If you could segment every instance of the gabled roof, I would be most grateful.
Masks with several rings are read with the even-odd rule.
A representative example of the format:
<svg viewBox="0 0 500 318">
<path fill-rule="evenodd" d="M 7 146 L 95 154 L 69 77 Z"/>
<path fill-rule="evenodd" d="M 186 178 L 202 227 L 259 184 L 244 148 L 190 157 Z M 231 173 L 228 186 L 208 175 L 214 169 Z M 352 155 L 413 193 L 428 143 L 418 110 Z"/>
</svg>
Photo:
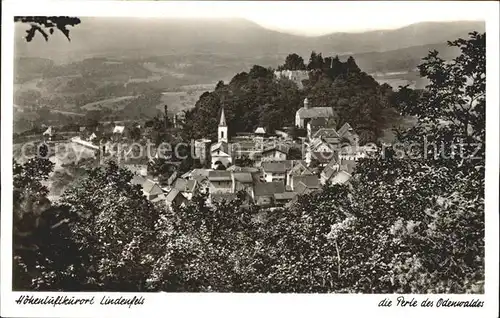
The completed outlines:
<svg viewBox="0 0 500 318">
<path fill-rule="evenodd" d="M 134 185 L 139 185 L 143 186 L 142 185 L 147 179 L 142 176 L 135 174 L 132 179 L 131 182 Z"/>
<path fill-rule="evenodd" d="M 262 196 L 273 195 L 277 193 L 281 193 L 285 192 L 285 187 L 283 183 L 281 182 L 266 182 L 262 183 L 259 183 L 255 184 L 254 189 L 254 195 L 257 196 Z"/>
<path fill-rule="evenodd" d="M 347 132 L 351 131 L 352 133 L 353 129 L 349 123 L 344 123 L 343 125 L 338 131 L 339 136 L 344 136 Z"/>
<path fill-rule="evenodd" d="M 357 163 L 353 160 L 342 160 L 340 166 L 339 170 L 345 171 L 346 172 L 350 174 L 352 174 Z"/>
<path fill-rule="evenodd" d="M 337 173 L 337 169 L 336 165 L 338 165 L 338 160 L 334 159 L 327 164 L 321 173 L 321 175 L 322 177 L 327 179 L 328 180 L 333 176 L 336 171 Z"/>
<path fill-rule="evenodd" d="M 185 192 L 191 193 L 195 192 L 198 182 L 195 180 L 188 180 L 188 181 L 185 188 Z"/>
<path fill-rule="evenodd" d="M 285 161 L 275 162 L 270 162 L 264 161 L 266 162 L 262 162 L 262 168 L 264 172 L 269 173 L 284 173 L 291 168 L 289 163 Z"/>
<path fill-rule="evenodd" d="M 264 128 L 262 127 L 258 127 L 255 131 L 256 134 L 264 134 L 266 133 Z"/>
<path fill-rule="evenodd" d="M 188 180 L 180 178 L 176 179 L 174 187 L 174 188 L 182 192 L 184 192 L 186 188 Z"/>
<path fill-rule="evenodd" d="M 124 132 L 125 126 L 118 126 L 118 125 L 114 127 L 113 132 L 114 133 L 122 134 Z"/>
<path fill-rule="evenodd" d="M 342 184 L 346 182 L 351 178 L 351 174 L 345 171 L 340 171 L 332 178 L 331 183 L 334 184 Z"/>
<path fill-rule="evenodd" d="M 158 195 L 163 193 L 162 189 L 158 186 L 158 184 L 150 180 L 146 180 L 142 185 L 144 192 L 148 193 L 150 195 Z"/>
<path fill-rule="evenodd" d="M 302 160 L 297 160 L 299 161 L 295 161 L 293 166 L 289 173 L 291 175 L 308 175 L 313 174 L 309 169 L 307 166 L 306 162 Z"/>
<path fill-rule="evenodd" d="M 312 189 L 317 189 L 321 188 L 320 182 L 317 176 L 315 175 L 303 175 L 301 176 L 294 176 L 293 179 L 294 188 L 296 188 L 297 187 L 299 183 L 301 183 L 306 187 Z"/>
<path fill-rule="evenodd" d="M 326 127 L 328 123 L 328 117 L 321 117 L 317 118 L 313 118 L 309 121 L 308 125 L 310 126 L 311 130 L 315 131 L 322 128 L 326 128 Z"/>
<path fill-rule="evenodd" d="M 298 116 L 303 119 L 308 118 L 318 118 L 323 117 L 328 118 L 333 117 L 335 116 L 332 108 L 330 107 L 319 107 L 307 108 L 301 107 L 297 112 Z"/>
<path fill-rule="evenodd" d="M 210 171 L 214 171 L 211 169 L 194 169 L 191 171 L 190 178 L 195 179 L 199 181 L 203 179 L 204 179 L 208 178 Z"/>
<path fill-rule="evenodd" d="M 230 181 L 232 180 L 231 173 L 230 171 L 224 171 L 212 170 L 214 171 L 210 171 L 208 175 L 208 179 L 211 181 Z"/>
<path fill-rule="evenodd" d="M 177 171 L 174 171 L 169 177 L 167 180 L 167 184 L 170 185 L 172 185 L 177 178 Z"/>
<path fill-rule="evenodd" d="M 249 172 L 234 172 L 233 175 L 235 180 L 244 183 L 252 183 L 253 181 L 252 174 Z"/>
<path fill-rule="evenodd" d="M 53 134 L 53 130 L 51 126 L 47 128 L 43 134 L 44 135 L 51 135 Z"/>
<path fill-rule="evenodd" d="M 338 152 L 312 152 L 311 159 L 315 159 L 316 160 L 320 163 L 322 164 L 326 164 L 328 163 L 335 158 L 338 158 Z"/>
<path fill-rule="evenodd" d="M 276 144 L 269 146 L 265 149 L 262 152 L 262 154 L 273 151 L 275 150 L 285 154 L 288 154 L 290 148 L 288 145 L 281 143 L 276 143 Z"/>
<path fill-rule="evenodd" d="M 183 200 L 187 200 L 186 199 L 181 193 L 178 189 L 174 188 L 172 188 L 169 193 L 168 193 L 166 197 L 166 201 L 170 203 L 174 202 L 174 200 L 178 197 L 179 197 Z"/>
<path fill-rule="evenodd" d="M 319 130 L 314 133 L 312 137 L 315 138 L 321 138 L 327 140 L 325 139 L 336 138 L 340 138 L 340 137 L 336 130 L 332 128 L 320 128 Z"/>
</svg>

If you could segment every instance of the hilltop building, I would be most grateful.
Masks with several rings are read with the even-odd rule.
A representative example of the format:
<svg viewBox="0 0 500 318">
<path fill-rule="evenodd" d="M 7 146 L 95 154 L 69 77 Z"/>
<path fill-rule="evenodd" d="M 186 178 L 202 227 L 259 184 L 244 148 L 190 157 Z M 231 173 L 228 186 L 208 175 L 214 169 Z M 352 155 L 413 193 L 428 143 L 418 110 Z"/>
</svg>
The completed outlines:
<svg viewBox="0 0 500 318">
<path fill-rule="evenodd" d="M 329 121 L 336 120 L 336 115 L 331 107 L 310 107 L 309 103 L 308 98 L 304 98 L 304 106 L 302 107 L 296 112 L 295 125 L 300 128 L 307 128 L 307 124 L 313 119 L 323 118 Z"/>
<path fill-rule="evenodd" d="M 309 72 L 306 70 L 284 70 L 280 71 L 275 71 L 274 74 L 275 75 L 277 79 L 285 78 L 292 81 L 296 83 L 299 89 L 303 89 L 303 85 L 302 81 L 305 80 L 309 79 Z"/>
</svg>

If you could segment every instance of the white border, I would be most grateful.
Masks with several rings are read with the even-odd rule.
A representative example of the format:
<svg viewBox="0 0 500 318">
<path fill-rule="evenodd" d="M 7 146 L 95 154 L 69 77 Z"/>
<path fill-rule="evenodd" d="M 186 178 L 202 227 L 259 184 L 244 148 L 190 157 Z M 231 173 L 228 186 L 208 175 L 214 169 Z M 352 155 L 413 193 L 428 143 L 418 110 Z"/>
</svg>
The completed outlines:
<svg viewBox="0 0 500 318">
<path fill-rule="evenodd" d="M 473 7 L 477 11 L 479 7 L 486 21 L 487 39 L 487 101 L 486 202 L 486 276 L 485 295 L 406 295 L 407 299 L 413 297 L 421 301 L 430 296 L 436 300 L 441 297 L 468 300 L 473 298 L 485 300 L 485 307 L 479 309 L 441 308 L 378 308 L 377 303 L 385 297 L 395 299 L 397 295 L 306 295 L 284 294 L 142 294 L 146 299 L 145 305 L 130 308 L 113 306 L 59 306 L 54 308 L 49 306 L 18 306 L 13 302 L 23 293 L 11 292 L 12 172 L 12 153 L 13 49 L 14 45 L 13 16 L 18 15 L 118 16 L 157 16 L 177 4 L 173 2 L 69 1 L 50 2 L 2 1 L 2 66 L 1 149 L 2 154 L 1 167 L 1 284 L 1 316 L 16 317 L 45 317 L 134 316 L 145 314 L 149 316 L 165 315 L 200 316 L 252 316 L 297 317 L 334 316 L 345 312 L 348 316 L 419 317 L 425 315 L 429 317 L 497 317 L 499 284 L 498 269 L 498 245 L 499 203 L 498 199 L 499 153 L 499 81 L 498 74 L 499 40 L 498 2 L 422 2 L 418 5 L 433 7 L 445 6 L 451 11 L 456 5 Z M 245 7 L 249 2 L 218 3 L 208 2 L 201 3 L 182 3 L 198 10 L 202 8 L 216 10 L 222 6 Z M 96 296 L 96 304 L 104 294 L 94 293 L 56 293 L 62 295 L 82 297 L 86 295 Z M 416 2 L 402 2 L 397 5 L 411 7 Z M 104 293 L 109 296 L 118 295 L 131 296 L 125 293 Z M 55 293 L 37 293 L 37 296 L 50 295 Z M 389 5 L 380 1 L 380 6 Z M 366 4 L 357 2 L 360 7 Z"/>
</svg>

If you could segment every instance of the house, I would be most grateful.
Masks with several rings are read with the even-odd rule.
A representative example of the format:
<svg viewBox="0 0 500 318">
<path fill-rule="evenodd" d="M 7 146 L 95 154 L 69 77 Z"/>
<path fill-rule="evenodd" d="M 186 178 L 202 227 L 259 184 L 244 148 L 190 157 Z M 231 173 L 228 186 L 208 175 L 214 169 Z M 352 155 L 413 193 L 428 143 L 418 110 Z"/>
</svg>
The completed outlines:
<svg viewBox="0 0 500 318">
<path fill-rule="evenodd" d="M 277 206 L 284 206 L 292 201 L 297 198 L 297 193 L 295 192 L 284 192 L 280 193 L 275 193 L 274 196 L 274 204 Z"/>
<path fill-rule="evenodd" d="M 308 144 L 307 151 L 309 152 L 324 153 L 331 153 L 334 151 L 333 146 L 328 143 L 322 139 L 320 138 L 313 138 Z"/>
<path fill-rule="evenodd" d="M 347 182 L 351 178 L 351 174 L 346 171 L 340 170 L 335 175 L 330 181 L 333 184 L 343 184 Z"/>
<path fill-rule="evenodd" d="M 146 179 L 146 180 L 142 185 L 143 194 L 147 197 L 148 200 L 152 200 L 157 198 L 158 196 L 163 195 L 163 191 L 158 184 L 152 181 L 153 180 Z"/>
<path fill-rule="evenodd" d="M 212 193 L 233 193 L 233 179 L 230 171 L 219 171 L 215 170 L 209 172 L 208 178 L 209 184 L 209 191 L 212 195 Z"/>
<path fill-rule="evenodd" d="M 114 128 L 112 133 L 115 134 L 120 134 L 120 135 L 124 133 L 125 126 L 118 125 L 117 124 Z"/>
<path fill-rule="evenodd" d="M 313 134 L 311 139 L 318 139 L 322 140 L 328 144 L 335 147 L 335 146 L 339 144 L 340 140 L 340 136 L 334 128 L 320 128 Z"/>
<path fill-rule="evenodd" d="M 320 183 L 323 185 L 330 181 L 331 178 L 338 172 L 340 167 L 338 158 L 333 158 L 325 167 L 321 173 L 320 176 Z"/>
<path fill-rule="evenodd" d="M 347 141 L 351 146 L 357 146 L 359 143 L 359 137 L 349 123 L 344 123 L 344 125 L 337 131 L 340 137 L 340 139 L 343 146 Z"/>
<path fill-rule="evenodd" d="M 331 151 L 323 152 L 312 152 L 308 151 L 306 154 L 306 158 L 305 161 L 309 168 L 312 165 L 313 161 L 320 167 L 325 167 L 332 159 L 337 158 L 339 157 L 339 153 L 337 151 L 329 152 Z"/>
<path fill-rule="evenodd" d="M 286 160 L 289 150 L 289 146 L 286 145 L 281 143 L 275 143 L 274 145 L 269 147 L 262 151 L 261 156 L 261 161 L 277 161 Z"/>
<path fill-rule="evenodd" d="M 86 139 L 91 142 L 97 138 L 97 136 L 95 132 L 94 132 Z"/>
<path fill-rule="evenodd" d="M 49 126 L 43 133 L 42 135 L 49 140 L 53 140 L 52 139 L 54 136 L 54 130 L 52 126 Z"/>
<path fill-rule="evenodd" d="M 345 171 L 352 175 L 357 164 L 358 163 L 354 160 L 341 160 L 340 163 L 339 170 Z"/>
<path fill-rule="evenodd" d="M 307 97 L 304 101 L 304 106 L 297 110 L 295 120 L 295 126 L 302 128 L 307 128 L 307 124 L 313 119 L 318 118 L 324 118 L 328 120 L 332 121 L 336 119 L 336 115 L 331 107 L 310 107 Z"/>
<path fill-rule="evenodd" d="M 254 195 L 253 190 L 254 192 L 253 185 L 254 179 L 251 172 L 245 172 L 239 171 L 237 172 L 231 172 L 233 187 L 233 193 L 236 193 L 240 191 L 243 191 L 247 193 L 248 197 L 252 198 Z"/>
<path fill-rule="evenodd" d="M 143 193 L 148 199 L 149 200 L 153 200 L 163 195 L 163 191 L 159 186 L 158 184 L 148 179 L 143 176 L 135 174 L 131 181 L 132 185 L 140 185 L 142 188 Z"/>
<path fill-rule="evenodd" d="M 356 161 L 362 158 L 366 158 L 369 156 L 363 147 L 362 147 L 355 145 L 351 146 L 347 145 L 341 148 L 339 154 L 340 159 L 343 160 Z"/>
<path fill-rule="evenodd" d="M 174 171 L 168 178 L 166 183 L 167 183 L 168 186 L 172 186 L 177 178 L 177 171 Z"/>
<path fill-rule="evenodd" d="M 259 127 L 255 130 L 255 134 L 260 135 L 265 135 L 266 133 L 265 129 L 263 127 Z"/>
<path fill-rule="evenodd" d="M 142 185 L 147 179 L 143 176 L 136 174 L 132 177 L 131 184 L 135 185 L 139 185 L 142 186 Z"/>
<path fill-rule="evenodd" d="M 264 180 L 267 182 L 272 182 L 279 181 L 285 184 L 286 180 L 286 175 L 287 171 L 291 169 L 291 161 L 278 161 L 274 162 L 270 161 L 265 161 L 261 164 Z"/>
<path fill-rule="evenodd" d="M 257 205 L 262 206 L 272 206 L 274 203 L 274 195 L 278 193 L 285 193 L 285 187 L 283 182 L 266 182 L 264 183 L 258 183 L 254 185 L 254 201 Z"/>
<path fill-rule="evenodd" d="M 186 199 L 178 189 L 174 188 L 172 188 L 168 193 L 166 196 L 165 201 L 166 199 L 166 205 L 169 207 L 176 207 L 181 206 L 187 203 L 188 200 Z"/>
<path fill-rule="evenodd" d="M 275 134 L 279 137 L 283 139 L 290 139 L 291 137 L 287 131 L 281 130 L 275 130 Z"/>
<path fill-rule="evenodd" d="M 299 194 L 306 194 L 320 189 L 321 187 L 320 181 L 318 177 L 315 175 L 304 175 L 302 176 L 295 176 L 293 179 L 293 191 Z"/>
<path fill-rule="evenodd" d="M 334 118 L 323 117 L 320 117 L 316 118 L 312 118 L 308 121 L 306 125 L 307 137 L 308 139 L 312 139 L 315 134 L 320 130 L 325 129 L 333 129 L 336 133 L 335 128 L 336 123 Z"/>
<path fill-rule="evenodd" d="M 232 201 L 236 199 L 237 199 L 237 194 L 233 193 L 213 193 L 209 195 L 209 204 L 213 205 L 217 203 L 228 202 Z"/>
<path fill-rule="evenodd" d="M 288 171 L 286 181 L 287 179 L 286 186 L 291 189 L 293 188 L 293 177 L 298 176 L 309 175 L 313 175 L 312 171 L 308 168 L 306 162 L 301 160 L 297 161 L 295 161 L 293 167 Z"/>
</svg>

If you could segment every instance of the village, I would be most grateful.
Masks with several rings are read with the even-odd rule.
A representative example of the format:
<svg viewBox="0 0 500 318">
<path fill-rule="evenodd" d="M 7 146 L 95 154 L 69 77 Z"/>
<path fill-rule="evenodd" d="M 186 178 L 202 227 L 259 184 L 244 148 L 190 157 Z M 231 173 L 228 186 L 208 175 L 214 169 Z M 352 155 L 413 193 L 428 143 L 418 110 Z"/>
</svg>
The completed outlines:
<svg viewBox="0 0 500 318">
<path fill-rule="evenodd" d="M 231 138 L 228 133 L 228 124 L 222 107 L 220 114 L 216 142 L 206 138 L 195 140 L 192 146 L 193 155 L 205 168 L 194 168 L 184 173 L 174 171 L 165 177 L 154 175 L 150 171 L 148 163 L 159 158 L 168 159 L 172 156 L 173 148 L 162 152 L 160 148 L 153 147 L 144 153 L 133 147 L 123 147 L 125 126 L 116 123 L 112 128 L 112 138 L 104 143 L 96 141 L 98 132 L 82 128 L 80 135 L 71 138 L 71 142 L 94 151 L 96 158 L 102 156 L 109 160 L 115 160 L 120 166 L 129 169 L 134 175 L 131 182 L 142 187 L 143 194 L 152 202 L 164 202 L 167 207 L 180 206 L 187 203 L 197 193 L 207 194 L 208 204 L 235 199 L 241 193 L 245 202 L 255 204 L 264 208 L 271 208 L 285 206 L 294 202 L 298 196 L 320 190 L 326 184 L 342 184 L 348 182 L 359 158 L 370 158 L 378 150 L 373 146 L 359 146 L 359 137 L 349 123 L 342 123 L 339 129 L 335 112 L 330 107 L 311 107 L 306 97 L 302 106 L 295 114 L 295 128 L 305 130 L 305 136 L 294 140 L 286 127 L 271 134 L 266 133 L 264 127 L 259 127 L 252 133 L 238 133 Z M 50 141 L 54 135 L 53 127 L 48 127 L 43 134 L 46 140 Z M 181 125 L 184 119 L 182 114 L 175 114 L 174 125 Z M 138 125 L 136 129 L 140 131 L 142 126 Z"/>
</svg>

